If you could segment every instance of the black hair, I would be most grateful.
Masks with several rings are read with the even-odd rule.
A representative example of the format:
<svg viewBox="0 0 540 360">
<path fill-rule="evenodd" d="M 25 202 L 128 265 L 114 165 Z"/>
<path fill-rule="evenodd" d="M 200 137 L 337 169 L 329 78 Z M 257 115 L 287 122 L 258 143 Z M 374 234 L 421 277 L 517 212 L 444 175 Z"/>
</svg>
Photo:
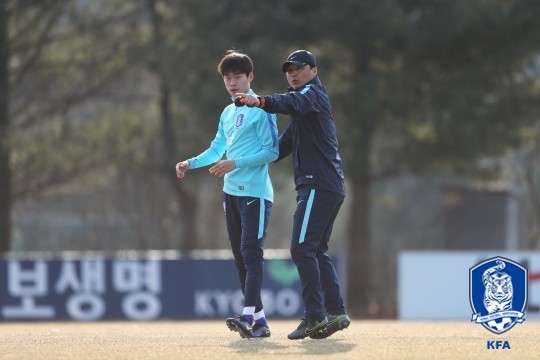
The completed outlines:
<svg viewBox="0 0 540 360">
<path fill-rule="evenodd" d="M 252 61 L 250 57 L 242 52 L 237 50 L 231 49 L 232 50 L 227 50 L 224 56 L 220 62 L 217 67 L 217 71 L 223 76 L 229 73 L 237 74 L 240 73 L 244 73 L 248 75 L 253 72 L 254 66 Z"/>
</svg>

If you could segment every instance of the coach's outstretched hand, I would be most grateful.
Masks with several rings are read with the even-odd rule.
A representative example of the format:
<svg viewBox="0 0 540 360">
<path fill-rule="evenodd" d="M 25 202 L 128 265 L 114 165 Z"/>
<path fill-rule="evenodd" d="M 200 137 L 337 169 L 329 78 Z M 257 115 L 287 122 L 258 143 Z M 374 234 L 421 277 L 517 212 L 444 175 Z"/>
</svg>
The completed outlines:
<svg viewBox="0 0 540 360">
<path fill-rule="evenodd" d="M 261 104 L 261 99 L 264 99 L 263 98 L 251 95 L 244 93 L 236 93 L 235 104 L 237 106 L 243 106 L 245 105 L 249 107 L 262 107 Z"/>
<path fill-rule="evenodd" d="M 238 96 L 236 97 L 234 102 L 235 106 L 240 107 L 244 106 L 245 104 L 245 98 L 242 97 L 242 96 Z"/>
</svg>

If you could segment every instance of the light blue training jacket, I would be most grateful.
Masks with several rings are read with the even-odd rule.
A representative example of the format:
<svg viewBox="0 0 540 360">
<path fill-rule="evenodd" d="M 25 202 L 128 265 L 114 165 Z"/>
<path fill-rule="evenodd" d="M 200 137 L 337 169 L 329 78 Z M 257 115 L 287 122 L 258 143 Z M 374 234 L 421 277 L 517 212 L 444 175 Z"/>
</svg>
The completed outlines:
<svg viewBox="0 0 540 360">
<path fill-rule="evenodd" d="M 249 196 L 273 201 L 273 189 L 268 170 L 268 163 L 277 159 L 279 153 L 278 134 L 275 114 L 270 114 L 259 108 L 243 106 L 239 107 L 234 105 L 234 98 L 232 98 L 233 103 L 227 106 L 221 114 L 217 133 L 209 148 L 199 155 L 188 160 L 190 164 L 189 169 L 194 169 L 210 165 L 222 159 L 225 152 L 227 160 L 235 160 L 236 168 L 224 176 L 224 186 L 223 191 L 228 194 L 236 196 Z M 250 88 L 248 94 L 256 96 Z"/>
</svg>

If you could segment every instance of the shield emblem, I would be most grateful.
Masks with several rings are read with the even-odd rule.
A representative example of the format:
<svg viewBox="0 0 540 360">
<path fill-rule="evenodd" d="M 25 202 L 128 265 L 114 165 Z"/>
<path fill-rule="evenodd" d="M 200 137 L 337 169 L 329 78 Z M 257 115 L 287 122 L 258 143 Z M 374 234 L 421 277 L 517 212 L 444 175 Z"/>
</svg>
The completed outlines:
<svg viewBox="0 0 540 360">
<path fill-rule="evenodd" d="M 497 334 L 501 334 L 509 330 L 518 323 L 525 321 L 524 312 L 527 301 L 528 274 L 527 269 L 515 261 L 501 257 L 495 257 L 479 263 L 470 269 L 469 273 L 470 289 L 470 302 L 473 312 L 472 321 L 483 326 L 488 330 Z"/>
<path fill-rule="evenodd" d="M 244 117 L 244 115 L 243 114 L 239 114 L 236 120 L 235 124 L 236 128 L 238 128 L 242 125 Z"/>
</svg>

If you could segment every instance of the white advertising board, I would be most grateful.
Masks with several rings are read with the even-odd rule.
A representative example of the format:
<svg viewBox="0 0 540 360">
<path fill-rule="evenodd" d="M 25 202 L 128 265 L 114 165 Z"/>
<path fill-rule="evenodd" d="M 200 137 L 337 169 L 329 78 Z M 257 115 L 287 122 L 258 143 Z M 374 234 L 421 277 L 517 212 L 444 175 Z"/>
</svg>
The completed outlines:
<svg viewBox="0 0 540 360">
<path fill-rule="evenodd" d="M 525 314 L 525 319 L 540 319 L 540 251 L 500 251 L 496 252 L 480 251 L 404 251 L 399 254 L 398 261 L 398 318 L 404 320 L 470 320 L 473 313 L 469 299 L 469 270 L 477 264 L 487 259 L 499 256 L 515 261 L 528 269 L 529 280 L 528 287 L 528 299 Z"/>
</svg>

